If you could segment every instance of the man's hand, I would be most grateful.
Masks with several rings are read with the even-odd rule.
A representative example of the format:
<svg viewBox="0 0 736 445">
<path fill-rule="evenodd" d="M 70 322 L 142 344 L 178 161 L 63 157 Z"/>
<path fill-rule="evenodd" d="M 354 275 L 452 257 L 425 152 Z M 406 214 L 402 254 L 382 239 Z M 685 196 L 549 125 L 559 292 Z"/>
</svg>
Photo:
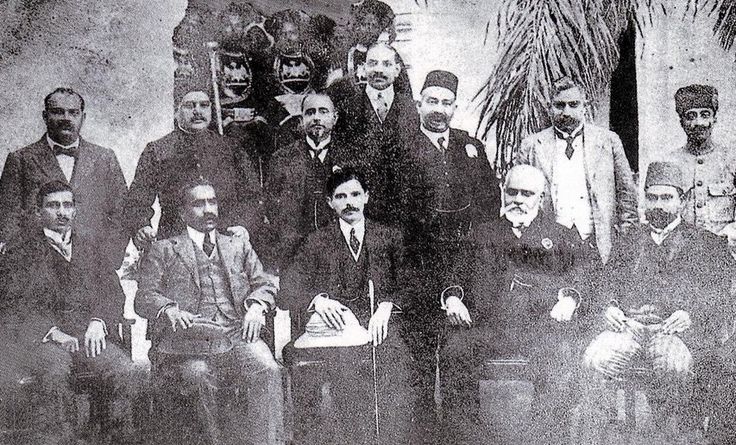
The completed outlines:
<svg viewBox="0 0 736 445">
<path fill-rule="evenodd" d="M 692 322 L 689 313 L 683 310 L 677 310 L 669 317 L 662 323 L 662 332 L 667 335 L 675 333 L 683 332 L 689 328 L 692 324 Z"/>
<path fill-rule="evenodd" d="M 259 302 L 252 302 L 243 319 L 243 329 L 242 338 L 249 343 L 252 343 L 256 341 L 260 338 L 260 332 L 264 325 L 264 315 L 267 311 L 267 308 Z"/>
<path fill-rule="evenodd" d="M 314 309 L 327 324 L 331 328 L 340 330 L 344 330 L 345 322 L 341 312 L 347 308 L 339 302 L 328 298 L 324 296 L 320 295 L 314 298 Z"/>
<path fill-rule="evenodd" d="M 201 315 L 196 315 L 186 311 L 182 310 L 175 306 L 171 306 L 166 308 L 164 312 L 168 318 L 171 324 L 172 330 L 176 333 L 177 325 L 184 329 L 191 327 L 195 319 Z"/>
<path fill-rule="evenodd" d="M 455 326 L 464 326 L 471 327 L 472 321 L 467 308 L 458 297 L 450 296 L 445 300 L 446 314 L 450 323 Z"/>
<path fill-rule="evenodd" d="M 141 228 L 137 231 L 133 240 L 136 247 L 140 249 L 140 248 L 144 247 L 153 241 L 154 241 L 157 235 L 157 231 L 153 227 L 149 225 Z"/>
<path fill-rule="evenodd" d="M 5 254 L 7 251 L 7 244 L 9 244 L 5 241 L 1 241 L 0 244 L 0 255 Z"/>
<path fill-rule="evenodd" d="M 611 330 L 617 332 L 621 332 L 625 326 L 628 320 L 623 311 L 617 307 L 613 306 L 609 306 L 606 310 L 604 316 L 607 323 Z"/>
<path fill-rule="evenodd" d="M 385 340 L 388 334 L 388 325 L 392 310 L 393 304 L 389 302 L 383 302 L 378 305 L 378 307 L 370 319 L 368 326 L 368 330 L 372 340 L 373 346 L 378 346 Z"/>
<path fill-rule="evenodd" d="M 553 307 L 549 315 L 554 319 L 559 322 L 563 322 L 570 321 L 577 307 L 577 301 L 571 297 L 565 296 L 559 298 L 557 302 Z"/>
<path fill-rule="evenodd" d="M 231 234 L 232 236 L 237 238 L 241 238 L 245 241 L 249 241 L 249 233 L 245 227 L 241 226 L 232 226 L 227 228 L 227 232 Z"/>
<path fill-rule="evenodd" d="M 95 357 L 101 354 L 102 350 L 106 349 L 106 343 L 104 326 L 102 322 L 98 320 L 92 320 L 89 324 L 84 337 L 85 351 L 87 357 Z"/>
<path fill-rule="evenodd" d="M 67 334 L 57 328 L 52 331 L 49 338 L 54 342 L 58 344 L 68 352 L 73 353 L 79 351 L 79 346 L 78 339 Z"/>
</svg>

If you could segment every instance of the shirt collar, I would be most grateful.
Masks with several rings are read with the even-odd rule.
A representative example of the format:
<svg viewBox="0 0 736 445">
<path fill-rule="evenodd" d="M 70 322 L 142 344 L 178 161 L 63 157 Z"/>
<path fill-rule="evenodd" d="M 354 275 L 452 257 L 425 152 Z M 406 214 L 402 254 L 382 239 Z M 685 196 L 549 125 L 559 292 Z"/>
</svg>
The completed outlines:
<svg viewBox="0 0 736 445">
<path fill-rule="evenodd" d="M 80 140 L 79 138 L 71 144 L 67 145 L 64 145 L 54 141 L 50 137 L 47 132 L 46 137 L 47 143 L 49 147 L 49 148 L 53 149 L 54 146 L 57 145 L 63 148 L 78 148 L 79 146 Z"/>
<path fill-rule="evenodd" d="M 321 150 L 327 146 L 331 141 L 331 135 L 328 135 L 327 137 L 318 144 L 315 144 L 313 140 L 309 137 L 307 135 L 306 140 L 306 141 L 308 145 L 312 150 L 317 151 Z"/>
<path fill-rule="evenodd" d="M 436 146 L 439 144 L 438 139 L 443 136 L 446 144 L 448 144 L 449 140 L 449 128 L 441 133 L 433 132 L 427 129 L 422 125 L 420 123 L 420 128 L 423 134 L 425 134 L 432 142 Z"/>
<path fill-rule="evenodd" d="M 386 103 L 390 105 L 394 98 L 394 86 L 392 85 L 383 90 L 378 90 L 374 88 L 368 84 L 366 84 L 366 93 L 372 103 L 378 100 L 378 95 L 381 94 Z"/>
<path fill-rule="evenodd" d="M 664 241 L 680 224 L 682 220 L 681 215 L 679 215 L 668 225 L 662 229 L 658 229 L 650 225 L 650 233 L 652 238 L 657 245 L 661 245 Z"/>
<path fill-rule="evenodd" d="M 195 229 L 187 225 L 187 230 L 189 238 L 199 247 L 202 248 L 204 242 L 204 238 L 206 234 Z M 215 234 L 216 230 L 213 230 L 208 233 L 211 242 L 214 244 L 216 243 L 216 238 Z"/>
<path fill-rule="evenodd" d="M 44 231 L 45 236 L 56 242 L 60 244 L 66 245 L 71 244 L 71 230 L 67 230 L 65 234 L 61 234 L 55 231 L 51 230 L 47 228 L 43 228 L 43 233 Z"/>
<path fill-rule="evenodd" d="M 581 122 L 579 126 L 569 134 L 566 132 L 556 127 L 554 127 L 556 133 L 558 133 L 564 137 L 565 138 L 569 137 L 570 136 L 575 136 L 579 135 L 582 131 L 583 130 L 584 122 Z"/>
<path fill-rule="evenodd" d="M 345 239 L 349 241 L 350 233 L 352 229 L 355 229 L 355 236 L 362 244 L 365 232 L 365 219 L 360 220 L 360 221 L 353 225 L 351 225 L 347 222 L 341 218 L 339 218 L 339 222 L 340 228 L 342 232 L 345 237 Z"/>
</svg>

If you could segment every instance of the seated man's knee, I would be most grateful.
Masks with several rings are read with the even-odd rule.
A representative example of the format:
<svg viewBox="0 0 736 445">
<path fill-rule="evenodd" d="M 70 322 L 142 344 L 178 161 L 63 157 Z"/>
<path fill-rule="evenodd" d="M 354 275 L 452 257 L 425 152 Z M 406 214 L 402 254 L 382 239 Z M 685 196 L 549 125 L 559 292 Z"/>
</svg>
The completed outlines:
<svg viewBox="0 0 736 445">
<path fill-rule="evenodd" d="M 248 343 L 238 346 L 235 351 L 242 370 L 245 374 L 258 373 L 264 373 L 272 375 L 280 375 L 281 367 L 275 359 L 271 351 L 265 342 L 261 341 L 252 343 Z"/>
</svg>

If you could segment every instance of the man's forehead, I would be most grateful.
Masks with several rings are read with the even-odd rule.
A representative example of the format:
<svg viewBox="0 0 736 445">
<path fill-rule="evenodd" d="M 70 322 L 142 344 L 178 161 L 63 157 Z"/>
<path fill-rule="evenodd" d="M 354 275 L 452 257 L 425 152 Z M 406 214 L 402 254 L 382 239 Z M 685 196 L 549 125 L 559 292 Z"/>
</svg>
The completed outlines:
<svg viewBox="0 0 736 445">
<path fill-rule="evenodd" d="M 199 91 L 190 92 L 183 96 L 181 103 L 190 102 L 205 102 L 209 101 L 209 97 L 206 93 Z"/>
<path fill-rule="evenodd" d="M 373 47 L 369 49 L 366 55 L 366 59 L 381 60 L 394 60 L 396 56 L 396 52 L 391 48 L 385 45 L 379 45 Z"/>
<path fill-rule="evenodd" d="M 190 199 L 190 201 L 207 199 L 211 199 L 216 198 L 214 188 L 210 185 L 199 185 L 189 189 L 187 194 Z"/>
<path fill-rule="evenodd" d="M 43 197 L 43 203 L 54 202 L 73 202 L 74 200 L 72 192 L 63 190 L 65 191 L 52 192 Z"/>
<path fill-rule="evenodd" d="M 342 183 L 343 184 L 338 185 L 334 192 L 335 194 L 340 193 L 350 193 L 356 191 L 364 191 L 359 181 L 355 179 L 350 180 Z"/>
<path fill-rule="evenodd" d="M 334 111 L 334 106 L 330 98 L 326 96 L 318 95 L 312 96 L 307 96 L 302 107 L 304 111 L 311 108 L 327 108 Z"/>
<path fill-rule="evenodd" d="M 692 108 L 688 109 L 683 113 L 686 114 L 691 113 L 695 113 L 699 114 L 705 111 L 712 113 L 714 113 L 714 109 L 709 107 L 702 107 L 700 108 Z"/>
<path fill-rule="evenodd" d="M 563 90 L 559 92 L 552 98 L 553 102 L 581 101 L 585 99 L 585 95 L 579 87 L 575 86 L 574 87 Z"/>
</svg>

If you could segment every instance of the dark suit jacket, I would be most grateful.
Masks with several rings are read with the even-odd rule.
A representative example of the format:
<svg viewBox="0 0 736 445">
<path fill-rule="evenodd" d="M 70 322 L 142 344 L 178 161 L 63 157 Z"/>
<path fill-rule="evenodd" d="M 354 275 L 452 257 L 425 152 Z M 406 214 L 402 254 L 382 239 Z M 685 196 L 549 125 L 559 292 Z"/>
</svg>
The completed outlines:
<svg viewBox="0 0 736 445">
<path fill-rule="evenodd" d="M 392 225 L 396 223 L 396 215 L 400 208 L 399 180 L 400 176 L 401 157 L 404 151 L 403 144 L 403 134 L 418 127 L 418 117 L 414 103 L 411 98 L 396 93 L 391 107 L 383 123 L 381 124 L 365 91 L 359 91 L 337 107 L 340 116 L 334 132 L 350 143 L 348 147 L 353 166 L 360 168 L 366 175 L 371 188 L 372 201 L 367 216 L 379 222 Z"/>
<path fill-rule="evenodd" d="M 90 239 L 72 234 L 72 258 L 69 263 L 57 251 L 53 249 L 40 229 L 35 229 L 26 238 L 18 239 L 10 245 L 0 267 L 0 285 L 3 294 L 0 311 L 6 324 L 9 318 L 20 322 L 27 320 L 33 323 L 43 322 L 47 331 L 53 324 L 68 334 L 78 336 L 83 335 L 91 319 L 96 318 L 104 320 L 110 332 L 116 332 L 117 323 L 122 319 L 125 297 L 116 272 L 105 265 L 96 246 Z"/>
<path fill-rule="evenodd" d="M 613 299 L 628 316 L 633 316 L 644 305 L 652 305 L 656 315 L 664 319 L 678 309 L 687 310 L 694 325 L 681 336 L 691 349 L 709 348 L 715 345 L 721 328 L 732 318 L 730 295 L 731 278 L 734 272 L 734 262 L 728 251 L 726 240 L 707 231 L 682 222 L 658 247 L 651 237 L 650 229 L 643 225 L 620 238 L 608 263 L 604 267 L 598 287 L 598 310 L 603 311 Z"/>
<path fill-rule="evenodd" d="M 366 308 L 371 309 L 367 292 L 369 283 L 365 283 L 366 294 L 355 302 L 350 302 L 356 296 L 344 295 L 339 279 L 341 273 L 353 260 L 348 246 L 337 222 L 335 223 L 310 234 L 293 263 L 283 276 L 281 284 L 280 305 L 295 311 L 306 312 L 311 300 L 320 293 L 327 293 L 332 299 L 336 299 L 352 309 L 357 317 Z M 369 278 L 373 280 L 376 304 L 385 301 L 391 302 L 400 307 L 402 303 L 403 245 L 400 231 L 367 220 L 361 256 L 367 255 Z"/>
<path fill-rule="evenodd" d="M 180 187 L 186 182 L 201 176 L 213 183 L 217 195 L 222 226 L 242 225 L 250 230 L 259 224 L 262 213 L 259 202 L 261 198 L 259 179 L 247 157 L 238 155 L 241 151 L 234 140 L 209 131 L 196 134 L 185 133 L 178 128 L 164 137 L 148 144 L 141 155 L 126 203 L 127 225 L 131 237 L 140 228 L 150 224 L 150 219 L 154 214 L 152 206 L 157 196 L 161 205 L 161 216 L 158 233 L 160 240 L 179 234 L 185 227 L 179 216 L 180 207 L 179 200 Z"/>
<path fill-rule="evenodd" d="M 272 160 L 272 169 L 270 178 L 266 187 L 267 199 L 267 215 L 276 233 L 276 240 L 273 249 L 279 258 L 280 267 L 284 267 L 291 261 L 308 234 L 315 230 L 315 220 L 318 227 L 323 227 L 336 219 L 334 211 L 327 204 L 324 192 L 315 194 L 308 186 L 315 174 L 313 166 L 315 161 L 311 158 L 309 152 L 310 148 L 305 140 L 301 139 L 277 151 Z M 328 150 L 324 163 L 325 168 L 332 172 L 335 166 L 343 165 L 348 158 L 343 147 L 339 141 L 332 140 L 327 146 Z"/>
<path fill-rule="evenodd" d="M 195 247 L 189 235 L 185 233 L 165 240 L 154 242 L 141 261 L 139 272 L 138 289 L 135 300 L 135 311 L 141 316 L 148 319 L 151 324 L 149 331 L 152 338 L 159 338 L 168 325 L 167 333 L 171 331 L 168 319 L 161 322 L 157 318 L 159 311 L 168 304 L 177 303 L 180 309 L 196 314 L 199 301 L 202 298 L 199 273 L 194 251 Z M 253 300 L 263 303 L 269 308 L 274 308 L 277 287 L 274 276 L 264 272 L 263 266 L 249 241 L 225 235 L 217 234 L 217 246 L 228 280 L 235 310 L 241 317 L 245 314 L 246 300 Z"/>
<path fill-rule="evenodd" d="M 591 267 L 589 259 L 584 257 L 577 233 L 556 223 L 552 218 L 541 212 L 519 239 L 514 235 L 510 223 L 504 218 L 482 224 L 474 230 L 456 264 L 453 277 L 447 285 L 461 285 L 464 290 L 463 302 L 468 308 L 475 323 L 490 327 L 509 342 L 521 342 L 531 340 L 540 335 L 540 329 L 554 325 L 549 313 L 557 300 L 558 291 L 564 287 L 573 287 L 581 293 L 583 306 L 576 311 L 581 315 L 590 301 L 588 278 Z"/>
<path fill-rule="evenodd" d="M 127 187 L 121 168 L 113 151 L 80 139 L 79 150 L 70 184 L 73 190 L 77 208 L 75 231 L 85 238 L 94 238 L 113 270 L 121 265 L 129 237 L 124 229 L 123 210 Z M 44 183 L 54 180 L 67 181 L 44 136 L 41 140 L 8 155 L 0 182 L 0 230 L 3 241 L 11 240 L 28 228 L 36 208 L 36 193 Z"/>
<path fill-rule="evenodd" d="M 404 224 L 406 228 L 407 243 L 417 243 L 421 245 L 432 242 L 432 236 L 443 229 L 437 226 L 439 213 L 435 209 L 448 210 L 468 208 L 460 217 L 466 221 L 466 226 L 477 225 L 484 221 L 498 218 L 500 207 L 500 191 L 498 182 L 488 160 L 483 144 L 463 130 L 450 128 L 448 145 L 444 155 L 417 126 L 412 132 L 406 134 L 403 144 L 405 152 L 402 161 L 400 188 L 402 195 Z"/>
</svg>

